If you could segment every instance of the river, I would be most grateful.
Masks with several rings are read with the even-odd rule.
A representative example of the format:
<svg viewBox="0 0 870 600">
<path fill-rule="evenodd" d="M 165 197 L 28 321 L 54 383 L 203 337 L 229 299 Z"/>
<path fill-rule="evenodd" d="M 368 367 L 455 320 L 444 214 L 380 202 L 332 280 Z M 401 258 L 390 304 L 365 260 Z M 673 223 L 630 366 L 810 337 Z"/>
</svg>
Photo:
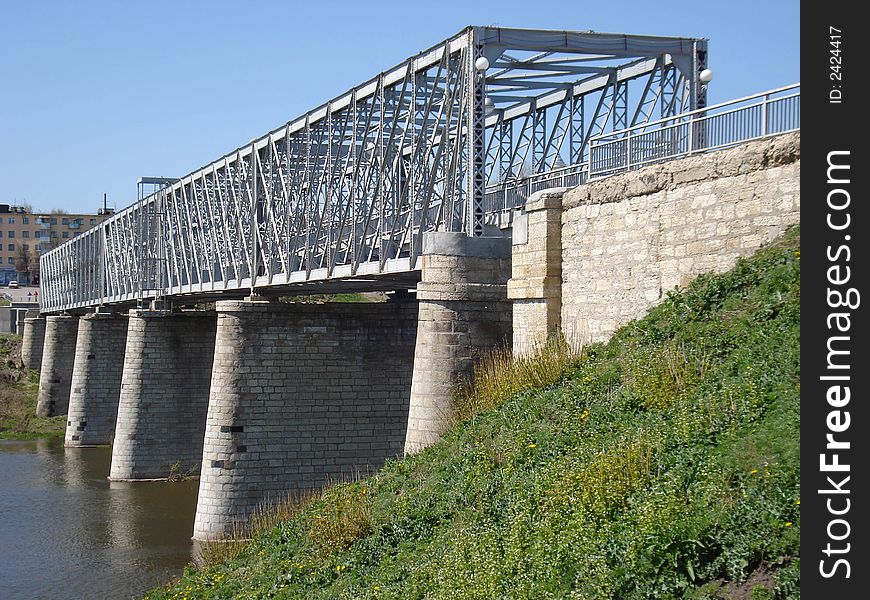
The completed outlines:
<svg viewBox="0 0 870 600">
<path fill-rule="evenodd" d="M 25 441 L 0 441 L 0 596 L 3 600 L 34 599 L 109 599 L 138 598 L 149 589 L 179 575 L 191 559 L 192 544 L 191 539 L 198 487 L 198 481 L 125 483 L 107 481 L 112 452 L 110 448 L 64 449 L 62 439 Z"/>
</svg>

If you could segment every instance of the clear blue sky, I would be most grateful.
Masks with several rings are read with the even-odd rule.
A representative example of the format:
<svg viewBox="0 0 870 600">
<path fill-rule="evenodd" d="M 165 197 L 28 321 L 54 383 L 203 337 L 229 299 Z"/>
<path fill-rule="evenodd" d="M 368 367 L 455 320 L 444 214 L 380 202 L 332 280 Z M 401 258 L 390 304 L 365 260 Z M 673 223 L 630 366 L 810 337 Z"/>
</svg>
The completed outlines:
<svg viewBox="0 0 870 600">
<path fill-rule="evenodd" d="M 799 81 L 799 1 L 739 1 L 706 2 L 674 0 L 666 2 L 511 0 L 481 2 L 445 0 L 283 2 L 276 0 L 150 1 L 45 0 L 30 2 L 3 0 L 0 11 L 0 203 L 31 203 L 36 210 L 65 209 L 71 212 L 94 212 L 107 192 L 110 204 L 122 208 L 134 201 L 139 176 L 182 176 L 284 123 L 470 24 L 706 37 L 710 39 L 709 65 L 716 74 L 709 91 L 711 104 Z"/>
</svg>

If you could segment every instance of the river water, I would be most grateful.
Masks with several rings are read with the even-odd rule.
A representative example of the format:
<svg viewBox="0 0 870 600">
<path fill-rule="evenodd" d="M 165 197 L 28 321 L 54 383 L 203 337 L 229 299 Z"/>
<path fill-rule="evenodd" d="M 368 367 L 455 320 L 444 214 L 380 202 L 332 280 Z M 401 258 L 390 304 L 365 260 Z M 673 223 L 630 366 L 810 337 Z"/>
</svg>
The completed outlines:
<svg viewBox="0 0 870 600">
<path fill-rule="evenodd" d="M 62 439 L 24 441 L 0 441 L 0 600 L 33 599 L 111 599 L 138 598 L 147 590 L 181 574 L 183 567 L 191 561 L 193 524 L 198 486 L 198 481 L 125 483 L 107 481 L 112 452 L 110 448 L 64 449 Z"/>
</svg>

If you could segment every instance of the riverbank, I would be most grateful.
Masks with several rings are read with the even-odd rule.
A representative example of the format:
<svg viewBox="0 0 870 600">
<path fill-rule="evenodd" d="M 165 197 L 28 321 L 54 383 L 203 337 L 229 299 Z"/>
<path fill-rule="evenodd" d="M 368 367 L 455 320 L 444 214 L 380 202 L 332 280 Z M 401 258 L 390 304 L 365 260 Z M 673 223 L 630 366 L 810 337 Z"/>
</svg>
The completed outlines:
<svg viewBox="0 0 870 600">
<path fill-rule="evenodd" d="M 800 422 L 800 236 L 798 228 L 724 275 L 702 275 L 684 292 L 671 294 L 645 318 L 622 327 L 608 344 L 588 346 L 555 384 L 542 384 L 467 402 L 481 410 L 450 429 L 438 444 L 402 460 L 390 460 L 378 474 L 356 483 L 339 484 L 286 510 L 288 517 L 240 548 L 239 556 L 202 570 L 188 569 L 175 585 L 150 592 L 151 600 L 177 598 L 618 598 L 622 600 L 751 598 L 755 600 L 799 598 L 800 514 L 799 426 Z"/>
<path fill-rule="evenodd" d="M 13 334 L 0 334 L 0 439 L 12 439 L 23 440 L 39 438 L 56 438 L 65 436 L 66 416 L 60 416 L 47 418 L 37 417 L 36 413 L 39 373 L 25 369 L 21 360 L 21 337 Z"/>
</svg>

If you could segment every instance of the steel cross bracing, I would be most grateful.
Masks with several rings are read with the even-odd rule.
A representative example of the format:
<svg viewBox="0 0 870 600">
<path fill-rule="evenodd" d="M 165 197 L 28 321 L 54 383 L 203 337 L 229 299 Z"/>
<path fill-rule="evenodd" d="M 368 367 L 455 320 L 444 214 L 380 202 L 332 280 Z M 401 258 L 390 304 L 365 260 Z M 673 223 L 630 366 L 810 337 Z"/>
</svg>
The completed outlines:
<svg viewBox="0 0 870 600">
<path fill-rule="evenodd" d="M 478 236 L 494 233 L 500 215 L 522 205 L 526 197 L 505 191 L 517 180 L 560 169 L 583 172 L 592 138 L 703 106 L 705 92 L 697 76 L 706 59 L 706 40 L 586 32 L 470 27 L 298 118 L 155 192 L 91 230 L 41 257 L 42 310 L 46 312 L 192 294 L 209 294 L 322 281 L 380 277 L 418 270 L 422 233 L 439 230 Z"/>
</svg>

